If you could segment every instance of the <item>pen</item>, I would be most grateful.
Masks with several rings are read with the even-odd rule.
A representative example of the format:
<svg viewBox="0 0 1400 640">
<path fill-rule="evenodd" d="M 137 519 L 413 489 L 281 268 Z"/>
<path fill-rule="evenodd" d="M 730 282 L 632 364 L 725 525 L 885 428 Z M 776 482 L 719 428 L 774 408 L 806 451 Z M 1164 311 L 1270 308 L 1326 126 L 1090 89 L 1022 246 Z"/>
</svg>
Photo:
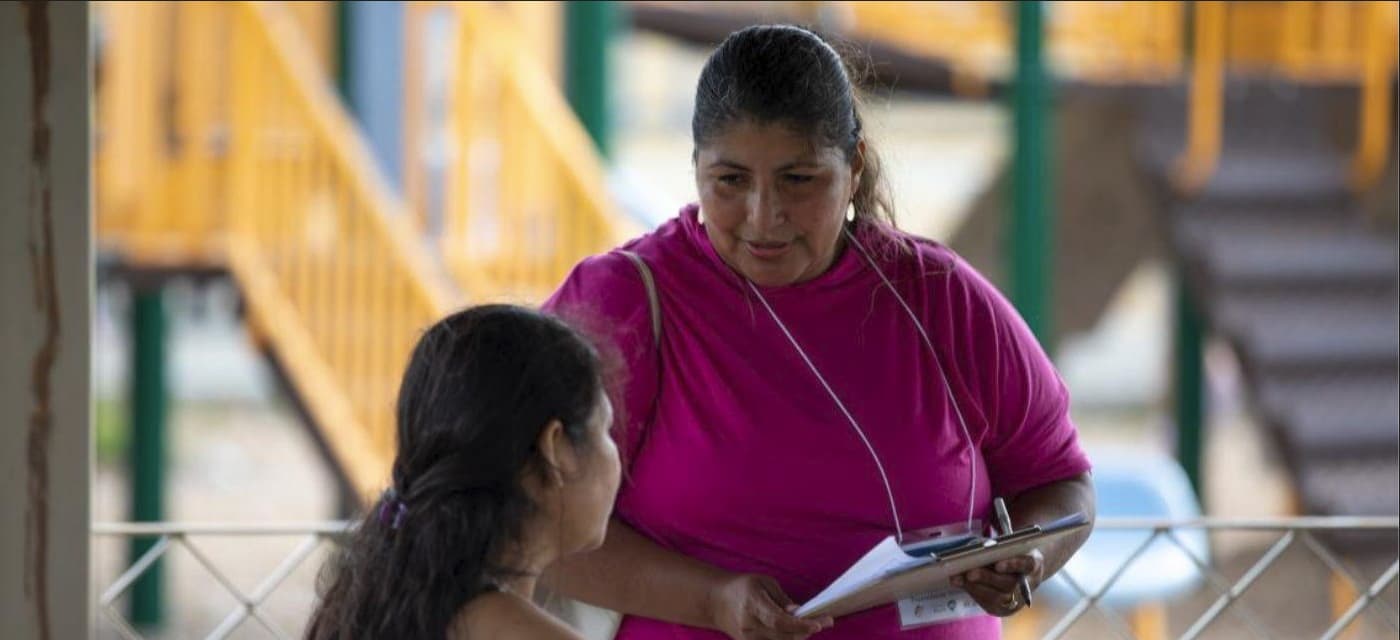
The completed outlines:
<svg viewBox="0 0 1400 640">
<path fill-rule="evenodd" d="M 998 527 L 1002 536 L 1012 533 L 1012 523 L 1004 501 L 1001 497 L 996 497 L 993 504 Z M 1018 583 L 1018 588 L 1019 594 L 1026 607 L 1031 607 L 1032 597 L 1028 579 L 1026 576 L 1022 575 Z"/>
</svg>

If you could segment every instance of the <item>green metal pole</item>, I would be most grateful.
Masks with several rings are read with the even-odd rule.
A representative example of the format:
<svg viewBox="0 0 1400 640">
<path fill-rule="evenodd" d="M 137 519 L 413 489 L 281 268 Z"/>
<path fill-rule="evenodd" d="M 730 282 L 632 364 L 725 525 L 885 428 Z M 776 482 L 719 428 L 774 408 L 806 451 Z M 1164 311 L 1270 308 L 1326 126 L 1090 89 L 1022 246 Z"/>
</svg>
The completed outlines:
<svg viewBox="0 0 1400 640">
<path fill-rule="evenodd" d="M 1203 351 L 1204 347 L 1204 329 L 1201 314 L 1189 292 L 1185 275 L 1179 268 L 1176 274 L 1173 304 L 1173 346 L 1174 352 L 1173 383 L 1174 419 L 1177 430 L 1176 452 L 1178 460 L 1186 474 L 1198 501 L 1204 502 L 1202 470 L 1203 454 L 1203 433 L 1205 420 Z M 1196 46 L 1194 29 L 1186 29 L 1185 56 L 1189 60 L 1194 58 Z M 1193 24 L 1195 8 L 1193 3 L 1185 3 L 1185 24 Z"/>
<path fill-rule="evenodd" d="M 166 323 L 161 290 L 157 288 L 134 290 L 131 320 L 132 349 L 131 386 L 131 430 L 129 469 L 131 484 L 131 520 L 137 522 L 162 520 L 164 516 L 164 488 L 167 408 L 166 377 Z M 130 618 L 134 625 L 149 627 L 160 625 L 163 617 L 163 569 L 159 562 L 150 567 L 132 587 Z M 132 538 L 129 554 L 133 563 L 155 543 L 153 538 Z"/>
<path fill-rule="evenodd" d="M 343 103 L 348 106 L 352 106 L 351 97 L 351 89 L 352 77 L 350 73 L 352 50 L 350 46 L 352 13 L 349 9 L 347 0 L 340 0 L 334 4 L 335 34 L 335 76 L 336 86 Z"/>
<path fill-rule="evenodd" d="M 570 104 L 602 155 L 606 158 L 611 156 L 611 123 L 609 101 L 611 66 L 609 62 L 609 46 L 619 21 L 618 3 L 592 0 L 565 2 L 565 75 L 566 93 Z"/>
<path fill-rule="evenodd" d="M 1173 346 L 1175 353 L 1174 382 L 1175 420 L 1177 428 L 1177 456 L 1198 498 L 1202 500 L 1202 464 L 1204 412 L 1203 337 L 1203 320 L 1187 288 L 1185 278 L 1178 274 L 1174 302 L 1174 329 Z"/>
<path fill-rule="evenodd" d="M 1012 209 L 1007 229 L 1008 268 L 1011 300 L 1047 351 L 1052 351 L 1051 341 L 1053 334 L 1050 315 L 1053 221 L 1052 195 L 1048 161 L 1050 144 L 1047 120 L 1051 110 L 1048 79 L 1043 57 L 1043 2 L 1022 1 L 1015 4 L 1017 15 L 1017 65 L 1012 93 L 1014 149 L 1012 183 Z"/>
</svg>

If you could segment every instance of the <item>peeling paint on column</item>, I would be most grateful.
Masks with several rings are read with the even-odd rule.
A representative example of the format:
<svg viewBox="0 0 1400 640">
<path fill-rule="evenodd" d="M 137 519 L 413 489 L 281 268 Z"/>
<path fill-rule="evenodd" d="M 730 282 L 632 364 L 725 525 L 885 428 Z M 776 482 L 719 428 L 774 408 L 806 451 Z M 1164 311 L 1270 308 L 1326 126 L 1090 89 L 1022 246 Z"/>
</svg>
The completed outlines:
<svg viewBox="0 0 1400 640">
<path fill-rule="evenodd" d="M 25 589 L 34 604 L 40 639 L 48 640 L 51 636 L 48 596 L 49 448 L 53 427 L 51 392 L 53 370 L 60 348 L 60 313 L 55 271 L 51 177 L 51 128 L 45 113 L 49 95 L 50 51 L 48 8 L 44 1 L 26 0 L 21 5 L 28 37 L 31 73 L 31 108 L 30 115 L 31 149 L 29 180 L 29 255 L 34 288 L 34 305 L 44 318 L 44 341 L 33 357 L 31 368 L 31 392 L 33 399 L 27 435 L 27 504 L 25 514 L 26 572 Z"/>
</svg>

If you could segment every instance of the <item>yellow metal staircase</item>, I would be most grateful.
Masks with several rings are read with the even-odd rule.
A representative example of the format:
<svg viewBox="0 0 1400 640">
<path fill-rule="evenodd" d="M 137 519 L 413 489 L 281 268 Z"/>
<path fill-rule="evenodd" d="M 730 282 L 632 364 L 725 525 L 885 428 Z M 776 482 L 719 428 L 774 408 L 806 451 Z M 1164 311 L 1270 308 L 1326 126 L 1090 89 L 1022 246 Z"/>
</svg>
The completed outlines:
<svg viewBox="0 0 1400 640">
<path fill-rule="evenodd" d="M 505 155 L 482 167 L 480 151 L 453 159 L 451 205 L 443 230 L 429 234 L 377 172 L 366 145 L 327 79 L 324 62 L 294 12 L 308 11 L 274 2 L 111 2 L 98 5 L 98 239 L 101 254 L 132 268 L 169 271 L 225 269 L 243 294 L 249 331 L 278 364 L 352 487 L 363 497 L 383 487 L 394 450 L 393 406 L 399 377 L 417 332 L 464 301 L 507 298 L 537 300 L 581 257 L 611 247 L 633 231 L 602 193 L 603 172 L 592 146 L 540 66 L 531 64 L 507 14 L 487 3 L 435 3 L 458 15 L 461 71 L 453 101 L 463 149 L 479 149 L 488 142 Z M 481 220 L 489 220 L 494 237 L 480 238 Z"/>
</svg>

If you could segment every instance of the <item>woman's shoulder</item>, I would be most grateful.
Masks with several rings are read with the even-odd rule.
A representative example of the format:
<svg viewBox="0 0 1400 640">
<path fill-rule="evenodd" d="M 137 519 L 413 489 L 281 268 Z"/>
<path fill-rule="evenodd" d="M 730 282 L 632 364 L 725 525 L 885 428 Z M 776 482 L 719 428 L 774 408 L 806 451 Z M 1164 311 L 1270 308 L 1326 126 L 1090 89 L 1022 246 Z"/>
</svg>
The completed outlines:
<svg viewBox="0 0 1400 640">
<path fill-rule="evenodd" d="M 489 638 L 507 640 L 584 640 L 583 636 L 530 601 L 509 593 L 490 591 L 473 598 L 458 614 L 448 635 L 450 640 L 473 640 L 479 638 Z"/>
<path fill-rule="evenodd" d="M 648 267 L 654 269 L 656 264 L 675 251 L 676 244 L 683 241 L 685 231 L 680 218 L 673 218 L 658 227 L 605 252 L 589 256 L 579 262 L 568 276 L 567 282 L 583 281 L 602 286 L 615 285 L 618 280 L 636 280 L 637 268 L 632 256 L 640 257 Z"/>
<path fill-rule="evenodd" d="M 682 215 L 670 220 L 653 230 L 629 241 L 612 250 L 585 258 L 576 264 L 544 306 L 548 310 L 558 311 L 581 307 L 595 313 L 603 306 L 604 315 L 612 315 L 612 311 L 629 313 L 640 305 L 645 310 L 648 296 L 641 273 L 643 266 L 658 281 L 666 274 L 677 270 L 676 266 L 686 253 L 688 230 Z"/>
<path fill-rule="evenodd" d="M 643 234 L 628 241 L 609 254 L 618 254 L 622 252 L 630 252 L 638 255 L 649 262 L 657 261 L 669 258 L 682 251 L 691 244 L 693 230 L 691 226 L 695 225 L 696 207 L 692 204 L 682 208 L 676 215 Z"/>
<path fill-rule="evenodd" d="M 897 268 L 916 269 L 921 275 L 952 276 L 972 269 L 958 254 L 949 247 L 932 239 L 882 224 L 872 226 L 863 235 L 864 240 L 883 261 Z"/>
<path fill-rule="evenodd" d="M 970 305 L 980 308 L 997 307 L 1002 296 L 993 283 L 974 266 L 951 248 L 935 240 L 897 229 L 886 228 L 877 233 L 870 234 L 878 238 L 873 244 L 884 247 L 880 254 L 884 262 L 898 278 L 938 299 L 937 307 L 946 308 Z"/>
</svg>

